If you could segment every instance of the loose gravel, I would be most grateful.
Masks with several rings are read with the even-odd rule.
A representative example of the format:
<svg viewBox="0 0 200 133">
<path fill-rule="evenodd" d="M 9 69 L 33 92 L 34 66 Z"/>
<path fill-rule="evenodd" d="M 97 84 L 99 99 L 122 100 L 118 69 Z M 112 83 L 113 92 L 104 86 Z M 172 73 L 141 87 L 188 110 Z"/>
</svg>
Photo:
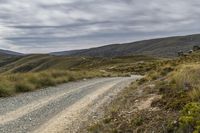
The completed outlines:
<svg viewBox="0 0 200 133">
<path fill-rule="evenodd" d="M 92 101 L 86 100 L 87 105 L 99 105 L 106 102 L 105 97 L 111 94 L 120 90 L 119 88 L 124 88 L 128 84 L 135 79 L 139 78 L 139 76 L 134 76 L 130 77 L 124 77 L 106 78 L 92 79 L 84 81 L 74 82 L 69 83 L 36 91 L 34 92 L 21 94 L 14 97 L 8 98 L 4 98 L 0 99 L 0 133 L 27 133 L 35 131 L 44 132 L 40 129 L 47 128 L 45 124 L 49 122 L 54 120 L 57 116 L 61 117 L 62 112 L 68 113 L 67 110 L 71 110 L 76 106 L 80 113 L 82 112 L 79 119 L 76 118 L 75 121 L 68 120 L 68 126 L 74 123 L 73 125 L 77 124 L 81 125 L 81 117 L 84 118 L 90 114 L 86 113 L 82 113 L 87 110 L 91 110 L 91 106 L 82 106 L 82 108 L 78 108 L 79 107 L 78 103 L 81 103 L 87 97 L 93 97 Z M 71 126 L 66 129 L 52 131 L 52 132 L 63 131 L 70 128 L 67 132 L 76 132 L 75 127 Z M 59 125 L 59 120 L 55 125 Z M 105 91 L 99 90 L 104 88 Z M 73 116 L 77 118 L 77 115 Z M 105 88 L 109 86 L 106 90 Z"/>
</svg>

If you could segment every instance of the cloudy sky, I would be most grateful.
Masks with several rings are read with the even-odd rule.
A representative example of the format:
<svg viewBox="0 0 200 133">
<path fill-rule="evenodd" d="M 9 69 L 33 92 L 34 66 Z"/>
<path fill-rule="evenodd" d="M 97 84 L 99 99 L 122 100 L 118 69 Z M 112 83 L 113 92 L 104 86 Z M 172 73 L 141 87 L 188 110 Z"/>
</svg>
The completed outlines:
<svg viewBox="0 0 200 133">
<path fill-rule="evenodd" d="M 25 53 L 58 51 L 63 50 L 79 49 L 99 46 L 112 43 L 117 43 L 133 41 L 152 38 L 179 35 L 183 35 L 196 33 L 200 33 L 200 0 L 0 0 L 0 49 L 7 49 Z"/>
</svg>

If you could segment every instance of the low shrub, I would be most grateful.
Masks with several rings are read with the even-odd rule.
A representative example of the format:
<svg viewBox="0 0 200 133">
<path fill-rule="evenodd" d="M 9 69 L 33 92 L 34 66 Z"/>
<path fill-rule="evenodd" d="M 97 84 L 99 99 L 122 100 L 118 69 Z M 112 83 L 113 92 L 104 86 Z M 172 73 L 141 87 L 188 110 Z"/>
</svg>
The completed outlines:
<svg viewBox="0 0 200 133">
<path fill-rule="evenodd" d="M 200 103 L 190 103 L 186 105 L 181 112 L 181 115 L 179 119 L 180 124 L 179 131 L 185 133 L 199 133 L 200 131 Z"/>
<path fill-rule="evenodd" d="M 157 83 L 155 88 L 157 88 L 159 92 L 160 95 L 162 95 L 162 99 L 157 100 L 159 101 L 154 101 L 153 104 L 155 106 L 163 107 L 163 108 L 171 110 L 181 110 L 187 103 L 191 101 L 191 99 L 188 95 L 188 92 L 184 91 L 182 91 L 176 88 L 176 84 L 172 82 L 163 81 L 158 83 Z"/>
</svg>

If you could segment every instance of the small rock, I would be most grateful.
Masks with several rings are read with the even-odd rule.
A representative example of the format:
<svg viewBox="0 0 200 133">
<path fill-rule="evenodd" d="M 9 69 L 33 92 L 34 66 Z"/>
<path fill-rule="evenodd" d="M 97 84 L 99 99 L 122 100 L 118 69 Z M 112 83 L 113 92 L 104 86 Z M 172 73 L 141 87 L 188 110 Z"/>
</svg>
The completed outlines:
<svg viewBox="0 0 200 133">
<path fill-rule="evenodd" d="M 149 86 L 150 88 L 154 88 L 155 86 L 155 84 L 150 84 Z"/>
<path fill-rule="evenodd" d="M 177 124 L 178 122 L 176 120 L 172 123 L 174 124 Z"/>
<path fill-rule="evenodd" d="M 135 100 L 135 102 L 139 102 L 139 100 Z"/>
</svg>

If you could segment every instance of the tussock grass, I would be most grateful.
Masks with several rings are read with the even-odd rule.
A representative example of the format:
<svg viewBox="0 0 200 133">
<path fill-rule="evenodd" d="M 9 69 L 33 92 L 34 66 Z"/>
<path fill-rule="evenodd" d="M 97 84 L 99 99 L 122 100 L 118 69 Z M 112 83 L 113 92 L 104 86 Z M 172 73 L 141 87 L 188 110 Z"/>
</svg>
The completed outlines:
<svg viewBox="0 0 200 133">
<path fill-rule="evenodd" d="M 36 86 L 33 84 L 29 82 L 25 81 L 20 81 L 22 82 L 17 82 L 15 85 L 16 92 L 27 92 L 32 91 L 36 89 Z"/>
<path fill-rule="evenodd" d="M 54 86 L 58 84 L 65 83 L 71 81 L 79 80 L 85 78 L 87 78 L 107 76 L 105 73 L 102 73 L 98 71 L 67 71 L 59 70 L 61 71 L 55 70 L 47 70 L 49 71 L 37 72 L 22 73 L 14 74 L 10 74 L 2 75 L 0 78 L 0 97 L 5 97 L 9 96 L 22 92 L 27 92 L 32 91 L 45 87 Z"/>
<path fill-rule="evenodd" d="M 200 64 L 192 63 L 188 64 L 187 62 L 185 65 L 185 63 L 177 66 L 172 72 L 168 74 L 165 80 L 157 82 L 156 89 L 158 89 L 160 94 L 163 95 L 163 98 L 156 104 L 160 106 L 160 107 L 164 107 L 165 109 L 176 110 L 180 110 L 188 103 L 194 101 L 199 101 L 200 95 Z"/>
<path fill-rule="evenodd" d="M 2 80 L 1 78 L 0 85 L 0 97 L 5 97 L 15 94 L 16 91 L 14 86 L 13 83 L 5 79 Z"/>
<path fill-rule="evenodd" d="M 194 100 L 198 100 L 200 97 L 200 64 L 184 64 L 177 68 L 177 71 L 174 72 L 171 77 L 173 83 L 174 82 L 176 85 L 176 89 L 182 90 L 184 91 L 188 91 L 189 96 Z"/>
</svg>

